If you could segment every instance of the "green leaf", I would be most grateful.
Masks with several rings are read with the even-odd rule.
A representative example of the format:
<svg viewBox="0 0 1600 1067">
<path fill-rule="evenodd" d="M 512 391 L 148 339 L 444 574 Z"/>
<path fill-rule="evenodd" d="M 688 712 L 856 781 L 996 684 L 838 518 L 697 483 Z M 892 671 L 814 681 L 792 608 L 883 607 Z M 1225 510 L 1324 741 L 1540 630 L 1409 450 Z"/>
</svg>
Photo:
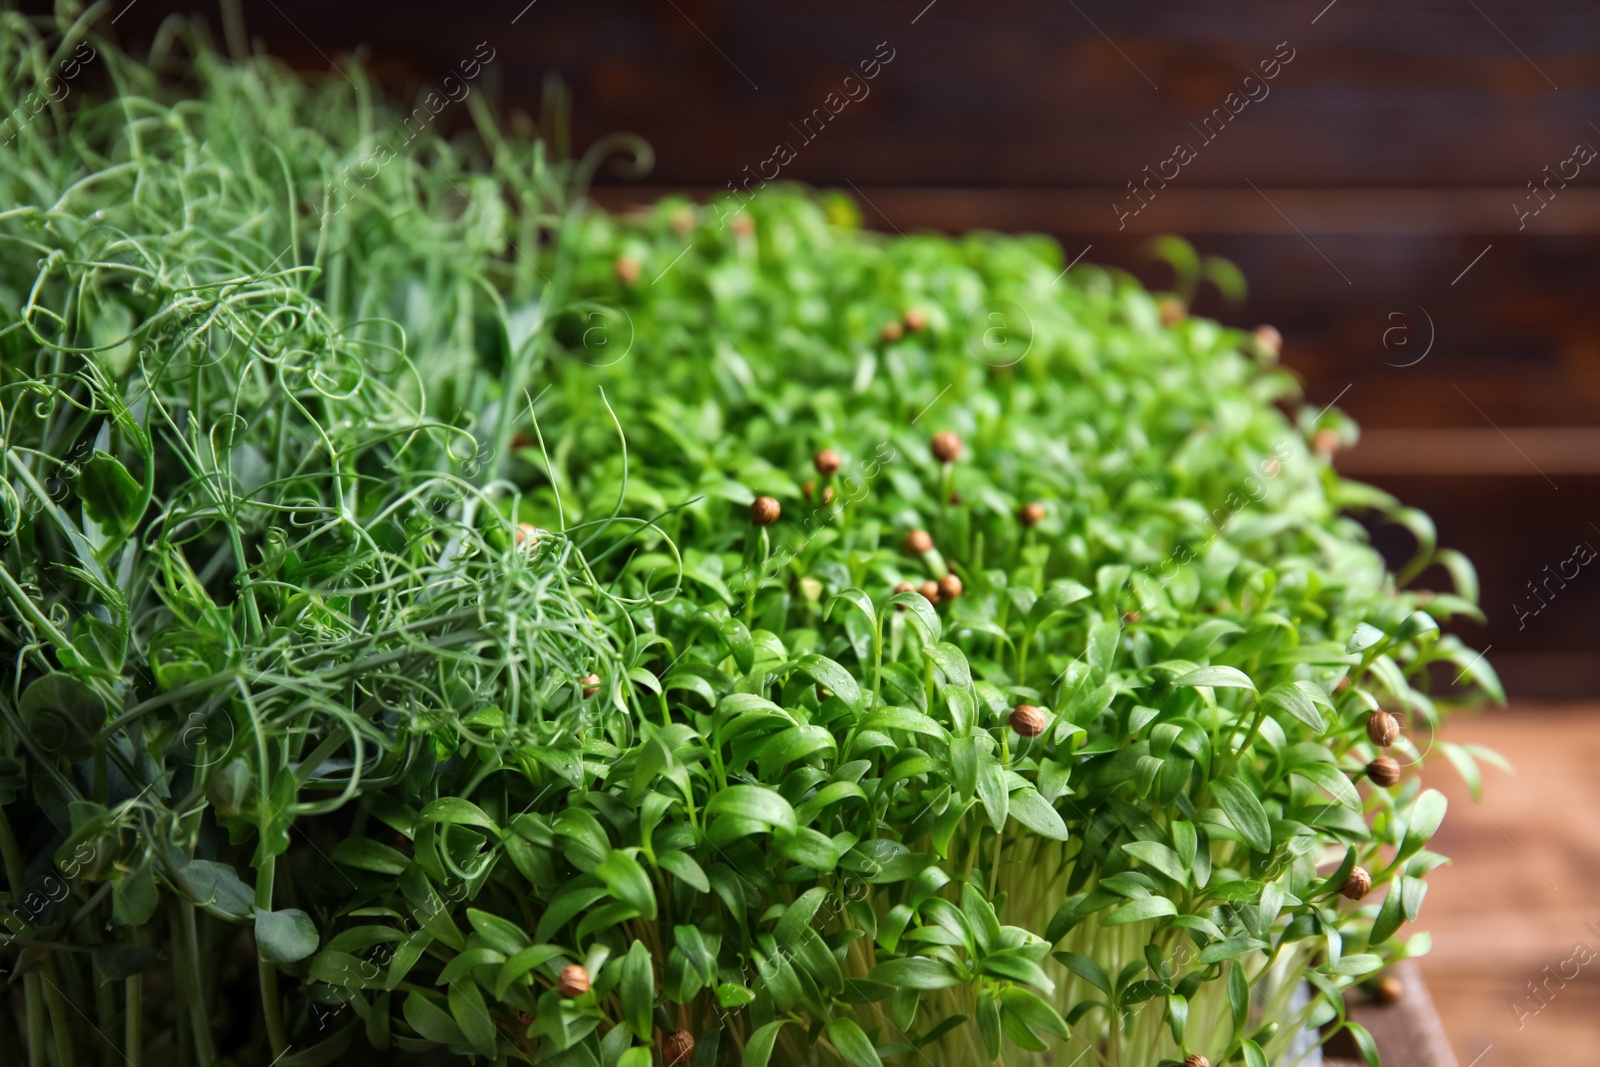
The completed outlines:
<svg viewBox="0 0 1600 1067">
<path fill-rule="evenodd" d="M 192 860 L 178 870 L 177 878 L 180 888 L 191 901 L 218 917 L 236 922 L 243 922 L 254 916 L 254 891 L 240 879 L 231 866 L 219 862 L 204 860 Z"/>
<path fill-rule="evenodd" d="M 131 475 L 120 461 L 106 452 L 96 450 L 88 463 L 83 466 L 78 482 L 77 491 L 90 518 L 112 531 L 120 541 L 137 526 L 144 501 L 142 486 Z"/>
<path fill-rule="evenodd" d="M 1361 653 L 1382 643 L 1387 638 L 1383 631 L 1367 623 L 1363 622 L 1357 625 L 1345 647 L 1345 651 L 1352 654 Z"/>
<path fill-rule="evenodd" d="M 67 674 L 56 672 L 37 677 L 23 692 L 19 705 L 21 718 L 33 740 L 44 752 L 59 755 L 74 763 L 87 759 L 93 752 L 93 738 L 104 725 L 107 713 L 105 704 L 93 689 Z"/>
<path fill-rule="evenodd" d="M 824 608 L 824 618 L 831 618 L 834 607 L 839 603 L 843 602 L 856 607 L 866 616 L 867 620 L 875 626 L 877 621 L 876 611 L 869 595 L 858 588 L 850 587 L 829 598 Z"/>
<path fill-rule="evenodd" d="M 1123 851 L 1129 855 L 1152 867 L 1168 878 L 1180 884 L 1187 884 L 1187 871 L 1183 862 L 1174 850 L 1157 842 L 1140 841 L 1127 843 L 1122 846 Z"/>
<path fill-rule="evenodd" d="M 1428 789 L 1421 793 L 1411 807 L 1409 820 L 1397 859 L 1408 857 L 1425 847 L 1442 822 L 1448 806 L 1447 798 L 1438 790 Z"/>
<path fill-rule="evenodd" d="M 1001 1005 L 1005 1012 L 1016 1016 L 1031 1029 L 1059 1039 L 1067 1039 L 1071 1033 L 1065 1021 L 1057 1011 L 1036 994 L 1027 989 L 1012 987 L 1000 991 Z"/>
<path fill-rule="evenodd" d="M 944 674 L 948 683 L 955 686 L 966 687 L 972 684 L 971 669 L 964 653 L 956 646 L 947 642 L 940 642 L 932 646 L 923 648 L 923 655 L 934 663 L 937 668 Z"/>
<path fill-rule="evenodd" d="M 467 825 L 476 826 L 498 834 L 500 828 L 484 811 L 469 801 L 456 797 L 441 797 L 427 804 L 419 814 L 419 822 Z"/>
<path fill-rule="evenodd" d="M 976 1007 L 976 1018 L 985 1049 L 991 1061 L 1000 1055 L 1002 1039 L 1002 1022 L 998 999 L 993 989 L 984 989 L 979 995 Z"/>
<path fill-rule="evenodd" d="M 512 957 L 531 946 L 531 941 L 526 932 L 516 924 L 502 917 L 469 907 L 465 913 L 475 931 L 492 947 L 507 957 Z"/>
<path fill-rule="evenodd" d="M 449 1013 L 438 1007 L 420 992 L 411 992 L 403 1004 L 402 1012 L 408 1024 L 419 1034 L 427 1040 L 443 1044 L 466 1044 L 466 1036 Z"/>
<path fill-rule="evenodd" d="M 1302 683 L 1282 683 L 1271 688 L 1261 696 L 1261 701 L 1269 706 L 1281 709 L 1320 733 L 1326 728 L 1320 712 L 1312 698 L 1302 687 Z"/>
<path fill-rule="evenodd" d="M 1254 683 L 1241 671 L 1234 667 L 1222 665 L 1199 667 L 1173 680 L 1173 685 L 1184 686 L 1202 686 L 1232 688 L 1241 688 L 1255 691 Z"/>
<path fill-rule="evenodd" d="M 1009 811 L 1009 797 L 1004 776 L 1004 770 L 997 759 L 991 755 L 978 756 L 977 791 L 993 827 L 998 831 L 1003 830 Z"/>
<path fill-rule="evenodd" d="M 797 828 L 793 807 L 778 793 L 765 787 L 740 784 L 728 786 L 716 793 L 706 805 L 705 812 L 709 815 L 725 815 L 757 822 L 791 833 Z"/>
<path fill-rule="evenodd" d="M 1058 812 L 1031 787 L 1026 787 L 1011 794 L 1009 798 L 1009 814 L 1025 826 L 1042 836 L 1065 842 L 1069 836 L 1067 828 Z"/>
<path fill-rule="evenodd" d="M 746 1042 L 740 1067 L 768 1067 L 777 1037 L 787 1020 L 779 1019 L 759 1027 Z"/>
<path fill-rule="evenodd" d="M 1384 962 L 1377 954 L 1363 953 L 1341 957 L 1338 963 L 1327 969 L 1333 973 L 1341 976 L 1358 978 L 1376 972 L 1382 968 Z"/>
<path fill-rule="evenodd" d="M 113 918 L 120 924 L 138 927 L 148 923 L 158 904 L 159 895 L 154 876 L 153 861 L 147 861 L 113 884 Z"/>
<path fill-rule="evenodd" d="M 1242 782 L 1232 778 L 1219 778 L 1211 781 L 1211 786 L 1230 822 L 1249 846 L 1259 852 L 1270 852 L 1272 842 L 1269 822 L 1265 811 L 1259 800 Z"/>
<path fill-rule="evenodd" d="M 1291 773 L 1326 791 L 1339 803 L 1358 813 L 1361 809 L 1361 802 L 1359 794 L 1345 773 L 1335 766 L 1327 763 L 1308 763 L 1294 766 Z"/>
<path fill-rule="evenodd" d="M 816 682 L 827 687 L 836 697 L 853 707 L 859 707 L 861 703 L 861 692 L 855 678 L 842 666 L 833 660 L 814 653 L 801 656 L 796 665 L 797 669 L 808 675 Z"/>
<path fill-rule="evenodd" d="M 922 633 L 924 644 L 931 646 L 940 640 L 942 635 L 942 625 L 939 617 L 929 600 L 916 591 L 897 594 L 891 598 L 890 604 L 907 609 L 910 613 L 910 619 Z"/>
<path fill-rule="evenodd" d="M 1369 945 L 1376 946 L 1391 938 L 1405 920 L 1402 887 L 1405 880 L 1404 876 L 1399 876 L 1390 885 L 1372 927 L 1368 940 Z"/>
<path fill-rule="evenodd" d="M 334 862 L 361 869 L 389 875 L 400 875 L 411 861 L 405 855 L 396 849 L 370 838 L 359 837 L 342 840 L 333 849 L 331 858 Z"/>
<path fill-rule="evenodd" d="M 296 909 L 266 911 L 256 907 L 254 925 L 255 938 L 261 959 L 273 963 L 288 963 L 308 957 L 316 951 L 319 943 L 319 936 L 314 923 L 306 912 Z"/>
<path fill-rule="evenodd" d="M 1233 961 L 1227 969 L 1226 990 L 1231 1013 L 1232 1031 L 1234 1040 L 1238 1040 L 1243 1033 L 1248 1017 L 1250 999 L 1248 982 L 1242 964 Z"/>
<path fill-rule="evenodd" d="M 1375 1041 L 1369 1031 L 1362 1025 L 1353 1021 L 1346 1021 L 1343 1026 L 1350 1034 L 1368 1067 L 1380 1067 L 1380 1054 Z"/>
<path fill-rule="evenodd" d="M 825 1025 L 828 1038 L 846 1062 L 853 1067 L 882 1067 L 881 1061 L 875 1048 L 857 1023 L 848 1018 L 830 1018 Z"/>
<path fill-rule="evenodd" d="M 658 865 L 701 893 L 709 893 L 711 886 L 705 872 L 693 857 L 681 851 L 671 850 L 657 855 Z"/>
<path fill-rule="evenodd" d="M 872 979 L 903 988 L 927 991 L 942 989 L 957 984 L 962 978 L 949 965 L 941 961 L 922 957 L 910 957 L 882 962 L 869 973 Z"/>
<path fill-rule="evenodd" d="M 1165 916 L 1176 915 L 1177 909 L 1173 902 L 1165 897 L 1151 896 L 1130 901 L 1113 910 L 1101 920 L 1101 925 L 1106 926 L 1142 921 Z"/>
<path fill-rule="evenodd" d="M 1071 971 L 1105 993 L 1109 997 L 1112 993 L 1112 985 L 1109 977 L 1101 965 L 1087 956 L 1067 951 L 1055 952 L 1054 957 Z"/>
<path fill-rule="evenodd" d="M 505 960 L 496 977 L 493 989 L 497 999 L 504 997 L 506 990 L 510 988 L 511 984 L 534 970 L 564 955 L 564 951 L 557 946 L 548 944 L 537 944 L 522 950 Z"/>
<path fill-rule="evenodd" d="M 450 983 L 447 999 L 452 1017 L 468 1040 L 479 1053 L 488 1058 L 495 1058 L 498 1042 L 498 1034 L 493 1021 L 489 1014 L 480 989 L 471 979 Z"/>
<path fill-rule="evenodd" d="M 1069 579 L 1057 582 L 1048 589 L 1035 602 L 1029 610 L 1026 619 L 1027 628 L 1036 629 L 1053 616 L 1064 612 L 1067 607 L 1092 595 L 1092 591 L 1080 583 Z"/>
<path fill-rule="evenodd" d="M 651 954 L 642 941 L 634 940 L 622 964 L 622 972 L 619 988 L 625 1023 L 640 1040 L 650 1042 L 653 1030 L 653 1014 L 655 1003 L 655 983 Z"/>
</svg>

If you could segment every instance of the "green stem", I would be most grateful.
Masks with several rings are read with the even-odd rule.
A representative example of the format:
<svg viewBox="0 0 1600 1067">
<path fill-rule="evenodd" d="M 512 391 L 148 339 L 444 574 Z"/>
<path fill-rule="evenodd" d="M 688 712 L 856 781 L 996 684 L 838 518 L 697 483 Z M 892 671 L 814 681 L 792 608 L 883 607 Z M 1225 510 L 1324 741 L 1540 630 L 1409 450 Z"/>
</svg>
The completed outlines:
<svg viewBox="0 0 1600 1067">
<path fill-rule="evenodd" d="M 37 973 L 28 973 L 24 979 L 26 1038 L 30 1067 L 45 1067 L 47 1056 L 42 1036 L 45 1024 L 39 977 Z M 15 838 L 3 808 L 0 808 L 0 858 L 4 865 L 8 887 L 14 900 L 21 896 L 25 867 Z M 0 574 L 9 579 L 1 567 Z"/>
<path fill-rule="evenodd" d="M 74 1067 L 75 1059 L 71 1036 L 73 1021 L 69 1017 L 60 991 L 54 953 L 46 953 L 44 963 L 45 998 L 48 1004 L 51 1024 L 54 1033 L 57 1056 L 57 1067 Z"/>
<path fill-rule="evenodd" d="M 276 965 L 260 957 L 258 949 L 258 976 L 261 1000 L 271 1049 L 274 1059 L 282 1056 L 288 1047 L 278 987 Z M 275 871 L 275 857 L 269 855 L 258 870 L 255 892 L 255 907 L 263 911 L 271 911 Z"/>
<path fill-rule="evenodd" d="M 174 901 L 173 931 L 178 955 L 178 969 L 183 972 L 183 982 L 190 1011 L 193 1043 L 199 1067 L 213 1067 L 217 1059 L 206 1006 L 206 987 L 202 976 L 198 952 L 198 937 L 194 904 Z"/>
</svg>

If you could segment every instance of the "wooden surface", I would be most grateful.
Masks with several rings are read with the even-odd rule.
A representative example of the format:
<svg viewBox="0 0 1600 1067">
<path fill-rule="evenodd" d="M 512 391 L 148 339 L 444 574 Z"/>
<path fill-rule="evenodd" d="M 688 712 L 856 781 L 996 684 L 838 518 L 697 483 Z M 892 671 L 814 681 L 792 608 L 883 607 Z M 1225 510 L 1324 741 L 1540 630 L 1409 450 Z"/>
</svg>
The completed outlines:
<svg viewBox="0 0 1600 1067">
<path fill-rule="evenodd" d="M 1521 706 L 1451 723 L 1447 736 L 1454 741 L 1486 744 L 1513 763 L 1515 775 L 1487 768 L 1482 805 L 1473 805 L 1459 778 L 1442 759 L 1425 777 L 1451 800 L 1449 812 L 1431 847 L 1454 861 L 1429 875 L 1430 890 L 1417 925 L 1433 934 L 1433 952 L 1422 960 L 1422 970 L 1461 1067 L 1541 1067 L 1600 1063 L 1600 954 L 1600 922 L 1600 706 Z"/>
</svg>

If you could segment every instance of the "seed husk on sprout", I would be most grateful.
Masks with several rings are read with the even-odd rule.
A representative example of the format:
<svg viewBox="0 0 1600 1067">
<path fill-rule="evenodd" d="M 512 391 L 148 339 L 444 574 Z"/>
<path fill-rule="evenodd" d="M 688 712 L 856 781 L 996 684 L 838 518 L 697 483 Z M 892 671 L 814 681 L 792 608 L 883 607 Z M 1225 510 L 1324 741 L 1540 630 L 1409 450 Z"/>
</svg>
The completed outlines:
<svg viewBox="0 0 1600 1067">
<path fill-rule="evenodd" d="M 1399 783 L 1401 776 L 1401 768 L 1396 760 L 1386 757 L 1379 757 L 1368 764 L 1366 769 L 1369 779 L 1376 785 L 1387 789 Z"/>
<path fill-rule="evenodd" d="M 1341 442 L 1337 432 L 1331 429 L 1321 429 L 1314 434 L 1312 440 L 1312 447 L 1314 451 L 1330 457 L 1339 451 L 1341 447 Z"/>
<path fill-rule="evenodd" d="M 586 675 L 579 681 L 582 688 L 583 697 L 587 699 L 592 697 L 598 693 L 601 687 L 601 680 L 598 675 L 592 673 Z"/>
<path fill-rule="evenodd" d="M 883 326 L 880 332 L 880 339 L 887 343 L 892 343 L 900 340 L 903 335 L 903 329 L 900 321 L 891 321 Z"/>
<path fill-rule="evenodd" d="M 623 285 L 632 286 L 638 281 L 641 273 L 641 267 L 638 261 L 626 256 L 620 256 L 616 261 L 614 267 L 616 276 Z"/>
<path fill-rule="evenodd" d="M 938 582 L 941 598 L 945 600 L 953 600 L 961 596 L 964 590 L 963 584 L 960 578 L 953 573 L 947 573 Z"/>
<path fill-rule="evenodd" d="M 1030 502 L 1022 507 L 1019 512 L 1019 520 L 1024 527 L 1034 527 L 1046 517 L 1046 510 L 1043 504 L 1036 502 Z"/>
<path fill-rule="evenodd" d="M 914 307 L 906 310 L 903 315 L 903 322 L 906 330 L 915 333 L 923 331 L 928 325 L 927 314 L 920 309 Z"/>
<path fill-rule="evenodd" d="M 830 506 L 834 498 L 834 490 L 832 486 L 828 486 L 823 489 L 821 496 L 821 503 L 825 506 Z"/>
<path fill-rule="evenodd" d="M 515 543 L 520 547 L 531 549 L 536 546 L 538 534 L 538 528 L 528 523 L 519 523 L 515 529 L 514 535 Z"/>
<path fill-rule="evenodd" d="M 942 463 L 954 463 L 960 456 L 963 449 L 963 444 L 959 436 L 952 431 L 941 431 L 932 438 L 930 446 L 934 458 Z"/>
<path fill-rule="evenodd" d="M 1165 296 L 1160 299 L 1158 306 L 1159 318 L 1162 325 L 1169 328 L 1183 322 L 1188 316 L 1187 308 L 1182 301 L 1172 296 Z"/>
<path fill-rule="evenodd" d="M 749 214 L 741 213 L 734 218 L 731 224 L 732 232 L 739 237 L 751 237 L 755 232 L 756 226 L 753 218 Z"/>
<path fill-rule="evenodd" d="M 916 587 L 911 582 L 905 581 L 901 581 L 894 586 L 893 593 L 897 595 L 916 591 Z M 897 604 L 895 608 L 899 611 L 907 610 L 904 604 Z"/>
<path fill-rule="evenodd" d="M 1373 999 L 1379 1004 L 1385 1006 L 1391 1006 L 1404 998 L 1404 987 L 1400 979 L 1393 975 L 1386 974 L 1379 979 L 1373 990 Z"/>
<path fill-rule="evenodd" d="M 559 974 L 558 983 L 559 992 L 563 997 L 570 998 L 578 997 L 589 991 L 591 987 L 591 979 L 589 974 L 583 966 L 574 964 L 563 968 Z"/>
<path fill-rule="evenodd" d="M 926 530 L 916 529 L 908 533 L 905 539 L 905 548 L 908 553 L 914 555 L 924 555 L 934 548 L 931 536 Z"/>
<path fill-rule="evenodd" d="M 831 476 L 839 470 L 842 464 L 842 458 L 838 452 L 830 448 L 825 448 L 816 453 L 814 460 L 814 467 L 821 476 Z"/>
<path fill-rule="evenodd" d="M 1198 1054 L 1190 1054 L 1184 1061 L 1183 1067 L 1211 1067 L 1210 1062 L 1204 1055 Z"/>
<path fill-rule="evenodd" d="M 1340 890 L 1341 895 L 1351 900 L 1358 901 L 1364 898 L 1370 891 L 1372 887 L 1372 881 L 1370 873 L 1365 869 L 1359 866 L 1354 866 Z"/>
<path fill-rule="evenodd" d="M 777 500 L 768 496 L 760 496 L 753 501 L 750 507 L 751 522 L 757 526 L 770 526 L 777 522 L 781 515 L 781 506 Z"/>
<path fill-rule="evenodd" d="M 1013 730 L 1020 736 L 1027 738 L 1037 737 L 1044 732 L 1046 725 L 1046 718 L 1042 710 L 1032 705 L 1022 704 L 1016 706 L 1009 717 L 1009 722 Z"/>
<path fill-rule="evenodd" d="M 1280 353 L 1283 339 L 1280 332 L 1270 324 L 1264 324 L 1257 327 L 1254 332 L 1254 340 L 1258 348 L 1267 353 L 1276 356 Z"/>
<path fill-rule="evenodd" d="M 1399 723 L 1393 715 L 1381 709 L 1372 712 L 1367 721 L 1366 731 L 1373 744 L 1382 747 L 1390 747 L 1399 736 Z"/>
<path fill-rule="evenodd" d="M 922 583 L 919 588 L 919 592 L 931 603 L 936 604 L 940 601 L 940 590 L 938 582 L 930 579 Z"/>
<path fill-rule="evenodd" d="M 691 1033 L 683 1028 L 674 1031 L 665 1038 L 662 1045 L 663 1056 L 668 1067 L 672 1067 L 688 1062 L 694 1051 L 695 1041 Z"/>
</svg>

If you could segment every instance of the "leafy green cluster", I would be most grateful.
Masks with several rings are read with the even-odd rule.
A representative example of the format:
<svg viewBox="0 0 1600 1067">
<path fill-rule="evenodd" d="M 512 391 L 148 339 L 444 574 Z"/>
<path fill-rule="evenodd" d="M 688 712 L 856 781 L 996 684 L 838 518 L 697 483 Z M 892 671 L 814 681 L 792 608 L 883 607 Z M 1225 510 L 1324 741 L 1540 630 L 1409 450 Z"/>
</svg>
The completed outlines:
<svg viewBox="0 0 1600 1067">
<path fill-rule="evenodd" d="M 186 1062 L 324 1064 L 365 1051 L 385 1062 L 442 1048 L 489 1060 L 578 1065 L 1033 1062 L 1039 1052 L 1105 1064 L 1282 1062 L 1307 1026 L 1344 1024 L 1341 990 L 1428 941 L 1392 939 L 1422 903 L 1441 794 L 1364 784 L 1370 712 L 1390 708 L 1408 727 L 1392 751 L 1410 763 L 1439 748 L 1477 785 L 1472 752 L 1430 738 L 1444 712 L 1474 693 L 1431 694 L 1439 665 L 1499 696 L 1492 670 L 1437 623 L 1476 610 L 1473 571 L 1414 510 L 1339 477 L 1309 442 L 1354 436 L 1338 412 L 1295 409 L 1299 391 L 1262 341 L 1180 313 L 1124 275 L 1064 264 L 1053 242 L 1000 236 L 885 238 L 864 233 L 849 202 L 799 190 L 608 217 L 577 195 L 601 155 L 556 161 L 539 141 L 503 134 L 473 96 L 474 137 L 395 141 L 359 69 L 314 88 L 258 59 L 226 61 L 181 29 L 138 64 L 96 41 L 109 94 L 42 113 L 1 159 L 0 394 L 0 828 L 11 964 L 24 983 L 17 1057 L 65 1065 L 94 1050 L 73 1022 L 79 1010 L 132 1061 L 169 1046 Z M 3 108 L 85 39 L 85 22 L 47 34 L 5 12 Z M 1412 530 L 1418 552 L 1395 576 L 1349 510 L 1370 509 Z M 1381 904 L 1351 904 L 1338 894 L 1357 863 L 1388 891 Z M 1411 588 L 1436 563 L 1456 593 Z"/>
</svg>

